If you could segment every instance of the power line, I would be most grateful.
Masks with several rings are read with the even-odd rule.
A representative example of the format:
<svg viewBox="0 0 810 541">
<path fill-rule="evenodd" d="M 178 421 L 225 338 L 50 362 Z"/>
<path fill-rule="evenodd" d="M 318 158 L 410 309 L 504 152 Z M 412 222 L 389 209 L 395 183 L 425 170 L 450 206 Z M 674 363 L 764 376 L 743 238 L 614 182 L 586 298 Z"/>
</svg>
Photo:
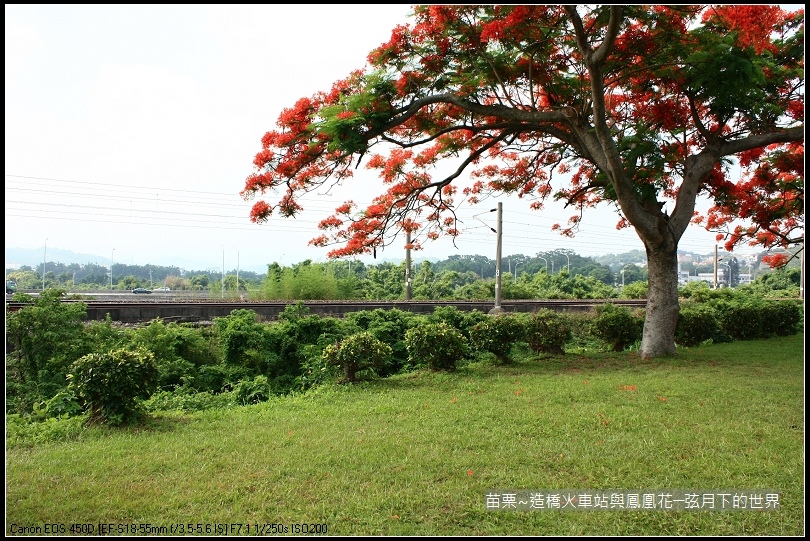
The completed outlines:
<svg viewBox="0 0 810 541">
<path fill-rule="evenodd" d="M 194 191 L 133 185 L 112 182 L 107 183 L 7 174 L 6 193 L 20 194 L 22 198 L 6 199 L 6 216 L 78 223 L 205 229 L 274 233 L 309 233 L 313 237 L 322 233 L 316 226 L 322 220 L 311 218 L 316 214 L 332 214 L 345 200 L 317 194 L 305 194 L 299 200 L 306 210 L 294 220 L 274 216 L 265 224 L 252 224 L 248 217 L 252 201 L 246 201 L 237 193 Z M 568 244 L 575 245 L 580 252 L 609 253 L 626 246 L 628 250 L 643 249 L 643 244 L 631 229 L 619 230 L 607 225 L 579 223 L 573 239 L 553 232 L 551 226 L 562 221 L 541 212 L 525 212 L 517 209 L 508 211 L 510 219 L 504 221 L 504 247 L 540 253 Z M 459 203 L 456 214 L 463 225 L 457 243 L 466 246 L 481 246 L 484 252 L 491 250 L 491 232 L 474 223 L 473 216 L 493 203 L 488 201 L 476 206 Z M 713 244 L 682 239 L 679 249 L 707 253 Z M 548 224 L 547 231 L 537 224 Z M 514 220 L 522 216 L 531 220 Z M 239 211 L 229 215 L 228 210 Z M 39 183 L 24 182 L 33 180 Z"/>
</svg>

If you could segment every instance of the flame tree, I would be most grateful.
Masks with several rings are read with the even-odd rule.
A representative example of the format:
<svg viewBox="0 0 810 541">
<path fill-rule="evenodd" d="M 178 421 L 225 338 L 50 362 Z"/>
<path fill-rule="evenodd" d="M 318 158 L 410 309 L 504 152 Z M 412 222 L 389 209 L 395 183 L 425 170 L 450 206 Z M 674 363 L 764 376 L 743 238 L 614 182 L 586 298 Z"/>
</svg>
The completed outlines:
<svg viewBox="0 0 810 541">
<path fill-rule="evenodd" d="M 380 174 L 382 192 L 364 209 L 349 200 L 319 224 L 324 233 L 310 242 L 318 246 L 334 246 L 328 257 L 375 253 L 405 231 L 411 234 L 410 248 L 418 249 L 428 240 L 459 235 L 458 206 L 502 193 L 529 199 L 538 212 L 550 201 L 561 201 L 573 211 L 567 224 L 553 226 L 563 235 L 574 236 L 586 210 L 602 203 L 615 207 L 618 227 L 633 227 L 646 248 L 650 287 L 640 356 L 649 358 L 675 354 L 674 335 L 679 313 L 677 285 L 677 246 L 689 224 L 700 224 L 728 238 L 727 248 L 742 242 L 765 243 L 796 242 L 803 201 L 803 70 L 803 11 L 789 13 L 776 6 L 685 6 L 415 5 L 412 22 L 395 28 L 389 41 L 370 53 L 366 67 L 335 83 L 330 90 L 302 99 L 279 115 L 276 129 L 265 134 L 242 193 L 246 199 L 272 194 L 272 204 L 260 197 L 252 206 L 251 221 L 264 222 L 275 212 L 289 218 L 302 211 L 300 195 L 348 180 L 360 164 Z M 710 198 L 714 205 L 706 218 L 694 212 L 698 196 Z M 749 218 L 751 227 L 731 229 L 733 218 Z"/>
</svg>

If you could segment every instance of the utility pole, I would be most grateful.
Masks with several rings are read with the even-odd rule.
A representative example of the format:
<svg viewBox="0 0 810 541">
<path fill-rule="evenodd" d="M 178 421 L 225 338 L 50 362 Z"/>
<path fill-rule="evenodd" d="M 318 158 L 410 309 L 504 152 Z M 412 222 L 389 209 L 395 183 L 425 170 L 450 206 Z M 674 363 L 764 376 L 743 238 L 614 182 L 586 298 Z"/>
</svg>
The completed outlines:
<svg viewBox="0 0 810 541">
<path fill-rule="evenodd" d="M 718 256 L 718 247 L 719 246 L 715 245 L 714 256 L 714 289 L 716 290 L 718 286 L 718 265 L 719 261 Z"/>
<path fill-rule="evenodd" d="M 495 304 L 493 308 L 489 313 L 494 314 L 502 312 L 501 303 L 501 285 L 502 233 L 502 203 L 499 202 L 496 209 L 492 209 L 488 212 L 493 212 L 497 211 L 497 229 L 493 229 L 477 217 L 482 213 L 473 216 L 497 235 L 496 258 L 495 285 Z M 483 266 L 481 275 L 483 281 L 484 273 Z"/>
<path fill-rule="evenodd" d="M 410 302 L 411 298 L 411 246 L 411 232 L 406 230 L 406 256 L 405 263 L 406 261 L 405 276 L 405 300 Z"/>
<path fill-rule="evenodd" d="M 222 247 L 222 270 L 221 291 L 221 298 L 224 299 L 224 277 L 225 273 L 224 254 L 224 244 Z"/>
<path fill-rule="evenodd" d="M 489 313 L 498 313 L 502 311 L 501 304 L 501 273 L 502 243 L 502 203 L 499 201 L 497 208 L 497 236 L 496 259 L 495 303 L 493 310 Z"/>
</svg>

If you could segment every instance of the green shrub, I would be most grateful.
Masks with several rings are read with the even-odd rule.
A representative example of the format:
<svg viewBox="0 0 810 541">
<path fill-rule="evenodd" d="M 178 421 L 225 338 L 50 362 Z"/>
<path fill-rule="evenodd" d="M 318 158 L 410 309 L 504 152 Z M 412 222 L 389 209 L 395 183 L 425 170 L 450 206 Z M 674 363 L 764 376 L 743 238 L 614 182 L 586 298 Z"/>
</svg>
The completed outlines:
<svg viewBox="0 0 810 541">
<path fill-rule="evenodd" d="M 405 341 L 410 361 L 414 366 L 426 365 L 435 370 L 452 370 L 456 368 L 457 363 L 466 357 L 469 348 L 467 340 L 459 330 L 446 323 L 441 322 L 437 323 L 424 322 L 406 331 Z"/>
<path fill-rule="evenodd" d="M 717 310 L 710 305 L 699 303 L 687 303 L 682 304 L 680 311 L 675 335 L 676 343 L 682 346 L 689 347 L 697 346 L 708 340 L 714 340 L 718 335 L 720 329 Z"/>
<path fill-rule="evenodd" d="M 624 299 L 646 299 L 648 295 L 648 283 L 645 281 L 636 281 L 622 287 L 620 297 Z"/>
<path fill-rule="evenodd" d="M 447 306 L 436 306 L 431 314 L 427 315 L 427 320 L 434 323 L 443 322 L 449 324 L 457 329 L 462 330 L 464 326 L 464 317 L 465 313 L 455 306 L 449 305 Z"/>
<path fill-rule="evenodd" d="M 778 301 L 767 301 L 764 306 L 764 320 L 768 322 L 769 332 L 779 336 L 788 336 L 799 332 L 804 317 L 803 310 L 803 305 L 800 301 L 786 300 Z"/>
<path fill-rule="evenodd" d="M 130 341 L 132 334 L 128 330 L 117 325 L 112 319 L 108 312 L 103 320 L 89 321 L 84 324 L 84 332 L 88 340 L 92 346 L 92 351 L 106 351 L 125 347 Z"/>
<path fill-rule="evenodd" d="M 143 349 L 132 350 L 120 349 L 103 353 L 92 353 L 84 356 L 73 363 L 68 374 L 68 389 L 83 401 L 86 410 L 90 411 L 90 422 L 95 423 L 107 423 L 111 425 L 118 425 L 136 420 L 139 413 L 137 398 L 145 399 L 157 388 L 158 371 L 151 353 Z"/>
<path fill-rule="evenodd" d="M 308 356 L 317 355 L 327 346 L 345 337 L 352 326 L 336 318 L 311 315 L 307 307 L 300 303 L 287 306 L 276 322 L 268 323 L 260 322 L 256 313 L 251 310 L 234 310 L 229 316 L 215 319 L 215 325 L 224 348 L 224 358 L 227 365 L 244 368 L 240 375 L 240 380 L 248 380 L 260 376 L 266 376 L 273 394 L 281 394 L 300 389 Z M 202 372 L 204 367 L 200 369 L 200 379 L 216 375 L 210 371 Z M 216 382 L 224 385 L 233 384 L 237 379 Z"/>
<path fill-rule="evenodd" d="M 216 364 L 217 356 L 199 330 L 183 327 L 173 322 L 165 323 L 160 319 L 156 319 L 146 326 L 131 331 L 131 343 L 149 350 L 153 354 L 159 373 L 159 389 L 171 389 L 197 377 L 199 366 Z"/>
<path fill-rule="evenodd" d="M 765 317 L 764 303 L 758 299 L 745 298 L 739 299 L 716 301 L 712 304 L 717 307 L 719 314 L 719 322 L 722 333 L 734 340 L 753 340 L 767 337 L 771 331 Z"/>
<path fill-rule="evenodd" d="M 238 382 L 232 390 L 238 404 L 243 405 L 255 404 L 261 402 L 267 401 L 273 393 L 267 377 L 260 374 L 251 380 L 243 380 Z"/>
<path fill-rule="evenodd" d="M 271 381 L 279 382 L 300 376 L 302 364 L 304 360 L 303 349 L 306 344 L 300 341 L 296 332 L 296 322 L 278 321 L 266 327 L 262 341 L 258 348 L 250 353 L 256 357 L 256 362 L 252 364 L 252 373 L 256 375 L 261 374 L 267 375 Z M 323 347 L 335 340 L 324 340 Z"/>
<path fill-rule="evenodd" d="M 256 374 L 263 373 L 266 369 L 263 363 L 264 336 L 268 326 L 258 322 L 258 316 L 254 310 L 238 309 L 233 311 L 227 316 L 214 319 L 214 325 L 217 330 L 224 347 L 224 359 L 227 364 L 245 366 L 249 368 Z"/>
<path fill-rule="evenodd" d="M 775 299 L 778 298 L 798 298 L 800 295 L 802 270 L 797 267 L 784 267 L 782 268 L 760 274 L 755 281 L 751 284 L 740 287 L 739 289 L 749 291 L 753 294 L 762 297 Z"/>
<path fill-rule="evenodd" d="M 601 351 L 604 346 L 602 342 L 594 333 L 594 322 L 597 316 L 595 310 L 581 311 L 567 312 L 566 315 L 571 325 L 572 335 L 568 342 L 564 345 L 564 351 L 568 353 L 575 353 L 591 351 Z"/>
<path fill-rule="evenodd" d="M 208 391 L 198 392 L 186 387 L 178 387 L 171 391 L 157 391 L 142 403 L 145 411 L 179 411 L 188 412 L 227 408 L 236 404 L 233 392 L 214 394 Z"/>
<path fill-rule="evenodd" d="M 472 328 L 479 323 L 487 320 L 491 317 L 482 311 L 477 309 L 469 311 L 463 311 L 455 306 L 439 306 L 434 308 L 433 313 L 427 316 L 427 321 L 436 323 L 440 322 L 444 322 L 461 331 L 464 336 L 469 339 Z"/>
<path fill-rule="evenodd" d="M 50 399 L 44 402 L 43 412 L 46 418 L 50 418 L 69 417 L 81 414 L 82 408 L 76 396 L 65 388 Z"/>
<path fill-rule="evenodd" d="M 734 340 L 753 340 L 766 338 L 778 335 L 786 336 L 797 332 L 803 320 L 803 308 L 800 301 L 786 301 L 764 300 L 751 296 L 738 295 L 730 300 L 714 301 L 713 305 L 718 309 L 721 331 Z"/>
<path fill-rule="evenodd" d="M 337 343 L 326 347 L 323 351 L 323 357 L 326 362 L 342 369 L 345 382 L 356 382 L 358 373 L 367 370 L 373 371 L 375 374 L 383 369 L 390 360 L 392 351 L 391 347 L 376 338 L 370 332 L 367 331 L 352 335 Z"/>
<path fill-rule="evenodd" d="M 133 330 L 131 334 L 131 343 L 141 347 L 151 352 L 159 372 L 158 387 L 162 389 L 170 389 L 182 384 L 184 378 L 196 377 L 196 367 L 191 363 L 178 355 L 175 348 L 176 342 L 176 333 L 159 319 L 155 319 L 146 326 Z"/>
<path fill-rule="evenodd" d="M 708 283 L 702 280 L 698 280 L 694 281 L 691 281 L 679 288 L 679 296 L 688 299 L 690 299 L 696 302 L 705 302 L 711 298 L 711 289 Z"/>
<path fill-rule="evenodd" d="M 625 307 L 608 303 L 596 307 L 597 315 L 593 322 L 593 334 L 615 351 L 623 351 L 629 346 L 641 340 L 643 328 L 642 320 L 636 317 Z"/>
<path fill-rule="evenodd" d="M 525 322 L 525 339 L 533 351 L 538 352 L 556 354 L 563 354 L 565 345 L 572 337 L 572 327 L 570 319 L 565 315 L 551 309 L 543 308 L 531 314 Z"/>
<path fill-rule="evenodd" d="M 191 382 L 185 382 L 183 386 L 189 386 L 197 392 L 202 392 L 209 391 L 215 393 L 225 392 L 231 389 L 232 385 L 239 381 L 253 377 L 252 371 L 243 366 L 237 366 L 221 363 L 216 365 L 203 366 L 199 369 L 197 377 Z"/>
<path fill-rule="evenodd" d="M 478 351 L 489 352 L 495 355 L 499 362 L 504 363 L 509 362 L 509 354 L 513 345 L 519 340 L 523 340 L 525 330 L 518 318 L 507 314 L 499 314 L 477 324 L 471 329 L 469 342 L 473 349 Z"/>
<path fill-rule="evenodd" d="M 320 355 L 325 348 L 344 338 L 357 328 L 354 325 L 337 318 L 314 315 L 301 315 L 294 317 L 287 317 L 269 326 L 265 343 L 263 347 L 266 360 L 266 367 L 265 371 L 277 393 L 281 394 L 294 390 L 300 390 L 308 359 Z"/>
<path fill-rule="evenodd" d="M 385 377 L 409 369 L 407 349 L 405 345 L 405 334 L 408 329 L 414 326 L 421 316 L 417 316 L 412 313 L 397 309 L 375 309 L 354 312 L 346 315 L 345 320 L 349 323 L 354 324 L 359 331 L 367 331 L 381 341 L 389 345 L 392 350 L 391 362 L 385 367 L 381 369 L 380 376 Z"/>
<path fill-rule="evenodd" d="M 63 290 L 47 289 L 36 298 L 24 296 L 31 303 L 15 311 L 6 313 L 6 412 L 30 415 L 34 404 L 48 400 L 66 388 L 66 378 L 70 365 L 79 358 L 94 351 L 100 344 L 91 340 L 85 329 L 87 308 L 85 303 L 62 303 Z"/>
<path fill-rule="evenodd" d="M 324 355 L 324 352 L 330 345 L 323 348 L 313 345 L 303 347 L 304 359 L 301 364 L 301 374 L 295 381 L 295 390 L 300 391 L 305 391 L 329 382 L 335 381 L 341 371 L 339 367 L 330 363 Z"/>
<path fill-rule="evenodd" d="M 345 325 L 343 321 L 337 318 L 313 314 L 290 320 L 281 320 L 276 325 L 280 324 L 282 328 L 294 338 L 298 345 L 311 344 L 316 344 L 320 342 L 325 338 L 331 343 L 346 336 L 344 329 Z"/>
</svg>

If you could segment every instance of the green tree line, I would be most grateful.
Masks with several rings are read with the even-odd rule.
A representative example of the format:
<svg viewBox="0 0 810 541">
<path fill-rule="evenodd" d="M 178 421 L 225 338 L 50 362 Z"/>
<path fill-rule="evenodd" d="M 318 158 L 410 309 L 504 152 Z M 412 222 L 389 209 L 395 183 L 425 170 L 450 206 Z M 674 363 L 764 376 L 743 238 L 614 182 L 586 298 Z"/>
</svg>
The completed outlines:
<svg viewBox="0 0 810 541">
<path fill-rule="evenodd" d="M 114 291 L 129 291 L 137 287 L 168 287 L 172 290 L 191 291 L 227 292 L 229 297 L 237 295 L 254 300 L 342 300 L 347 299 L 391 300 L 405 298 L 406 269 L 404 262 L 385 262 L 370 264 L 355 260 L 337 260 L 320 263 L 307 260 L 288 266 L 270 263 L 265 274 L 240 271 L 237 278 L 236 269 L 226 272 L 223 285 L 221 271 L 185 271 L 177 267 L 114 264 L 112 286 Z M 501 259 L 502 297 L 506 299 L 537 298 L 613 298 L 619 296 L 634 298 L 646 296 L 647 271 L 643 252 L 638 250 L 619 255 L 583 257 L 570 250 L 558 249 L 533 255 L 515 254 Z M 441 261 L 420 260 L 413 263 L 411 269 L 411 298 L 415 300 L 476 300 L 493 298 L 497 268 L 495 260 L 479 255 L 453 255 Z M 83 265 L 49 262 L 45 264 L 44 288 L 59 288 L 71 292 L 103 290 L 110 288 L 109 268 L 92 263 Z M 6 270 L 6 278 L 15 280 L 19 290 L 41 290 L 43 286 L 42 266 Z M 690 255 L 681 263 L 680 270 L 690 276 L 713 273 L 714 258 Z M 742 265 L 734 258 L 724 254 L 724 263 L 733 272 L 721 274 L 728 281 L 727 286 L 738 286 Z M 762 268 L 760 256 L 752 267 L 757 274 L 770 273 L 770 269 Z"/>
</svg>

